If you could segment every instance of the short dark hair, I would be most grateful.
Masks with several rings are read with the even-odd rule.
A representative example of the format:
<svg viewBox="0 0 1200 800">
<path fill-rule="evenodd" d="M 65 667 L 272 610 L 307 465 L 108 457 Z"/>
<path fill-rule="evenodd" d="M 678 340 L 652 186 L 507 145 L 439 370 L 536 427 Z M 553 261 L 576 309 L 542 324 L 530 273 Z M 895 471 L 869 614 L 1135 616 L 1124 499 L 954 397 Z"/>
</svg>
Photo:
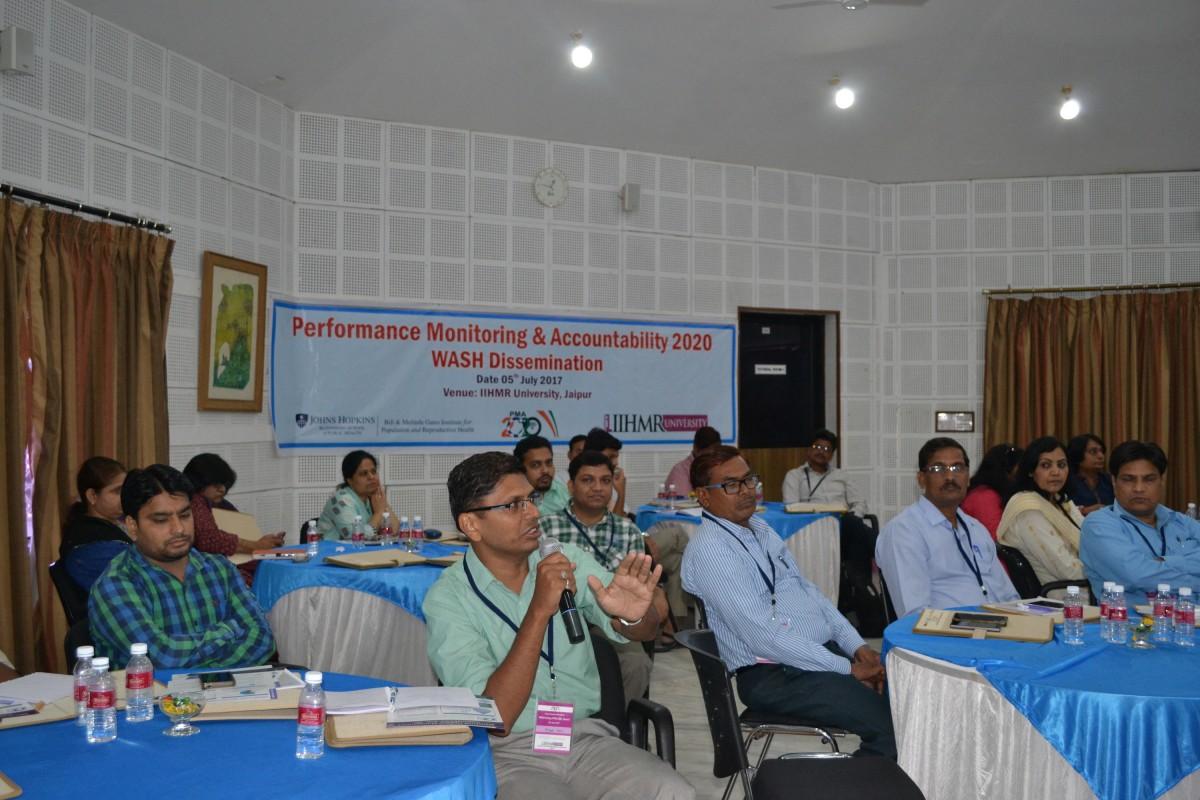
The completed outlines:
<svg viewBox="0 0 1200 800">
<path fill-rule="evenodd" d="M 1107 447 L 1104 441 L 1096 435 L 1091 433 L 1084 433 L 1074 437 L 1067 443 L 1066 452 L 1069 465 L 1071 471 L 1076 472 L 1084 456 L 1088 446 L 1093 441 L 1097 442 L 1103 450 L 1107 451 Z"/>
<path fill-rule="evenodd" d="M 532 450 L 543 448 L 553 451 L 551 442 L 545 438 L 537 435 L 530 435 L 520 440 L 514 448 L 513 455 L 517 460 L 523 464 L 524 456 Z"/>
<path fill-rule="evenodd" d="M 955 439 L 948 437 L 936 437 L 927 441 L 921 448 L 918 454 L 918 470 L 924 471 L 933 455 L 936 451 L 947 448 L 957 448 L 962 452 L 964 463 L 969 467 L 969 458 L 963 446 Z"/>
<path fill-rule="evenodd" d="M 501 479 L 510 474 L 518 474 L 524 476 L 525 472 L 520 462 L 512 455 L 497 451 L 491 451 L 473 455 L 461 462 L 452 469 L 447 479 L 447 486 L 451 513 L 458 527 L 458 517 L 469 509 L 477 506 L 482 498 L 492 492 Z"/>
<path fill-rule="evenodd" d="M 810 448 L 817 440 L 824 440 L 830 443 L 833 452 L 837 451 L 839 443 L 837 435 L 828 429 L 821 428 L 812 433 L 809 439 Z"/>
<path fill-rule="evenodd" d="M 134 469 L 128 472 L 121 492 L 122 511 L 125 515 L 136 519 L 141 508 L 153 498 L 161 493 L 186 495 L 190 501 L 195 489 L 187 477 L 181 472 L 170 466 L 162 464 L 154 464 L 144 469 Z"/>
<path fill-rule="evenodd" d="M 985 454 L 967 488 L 972 489 L 982 486 L 992 488 L 1001 498 L 1002 502 L 1007 502 L 1014 490 L 1014 482 L 1011 476 L 1013 470 L 1019 463 L 1024 451 L 1010 443 L 1001 443 L 990 448 Z"/>
<path fill-rule="evenodd" d="M 608 449 L 620 450 L 622 446 L 621 441 L 609 432 L 597 427 L 590 430 L 585 438 L 585 442 L 584 449 L 602 451 Z"/>
<path fill-rule="evenodd" d="M 1117 445 L 1113 450 L 1109 459 L 1109 470 L 1112 476 L 1116 477 L 1123 466 L 1130 462 L 1138 460 L 1147 460 L 1157 469 L 1160 474 L 1165 474 L 1168 464 L 1168 459 L 1161 447 L 1154 442 L 1134 440 L 1130 440 Z"/>
<path fill-rule="evenodd" d="M 348 453 L 343 459 L 341 465 L 341 472 L 343 479 L 342 487 L 348 485 L 348 482 L 358 470 L 364 460 L 369 459 L 375 464 L 377 470 L 379 462 L 372 454 L 364 450 L 355 450 Z"/>
<path fill-rule="evenodd" d="M 223 485 L 227 492 L 232 489 L 237 479 L 236 473 L 228 463 L 218 455 L 213 453 L 202 453 L 193 457 L 184 468 L 183 473 L 189 480 L 197 492 L 211 485 Z"/>
<path fill-rule="evenodd" d="M 721 440 L 720 433 L 714 428 L 710 426 L 704 426 L 697 429 L 693 438 L 693 449 L 697 451 L 720 444 Z"/>
<path fill-rule="evenodd" d="M 1056 503 L 1066 499 L 1065 484 L 1058 497 L 1052 497 L 1038 487 L 1032 473 L 1036 470 L 1041 456 L 1057 449 L 1063 449 L 1065 454 L 1065 445 L 1054 436 L 1044 436 L 1036 439 L 1027 446 L 1019 463 L 1018 475 L 1016 483 L 1016 491 L 1034 491 Z"/>
<path fill-rule="evenodd" d="M 568 473 L 571 480 L 574 480 L 577 474 L 581 468 L 589 466 L 607 466 L 611 472 L 615 472 L 615 468 L 612 462 L 603 452 L 596 450 L 584 450 L 569 463 L 568 468 Z"/>
<path fill-rule="evenodd" d="M 718 445 L 707 449 L 696 455 L 691 465 L 689 477 L 693 488 L 701 488 L 709 484 L 712 471 L 723 464 L 741 456 L 740 450 L 734 446 L 726 445 Z"/>
<path fill-rule="evenodd" d="M 574 447 L 577 442 L 586 442 L 587 436 L 583 434 L 577 434 L 572 436 L 568 444 L 568 450 Z"/>
</svg>

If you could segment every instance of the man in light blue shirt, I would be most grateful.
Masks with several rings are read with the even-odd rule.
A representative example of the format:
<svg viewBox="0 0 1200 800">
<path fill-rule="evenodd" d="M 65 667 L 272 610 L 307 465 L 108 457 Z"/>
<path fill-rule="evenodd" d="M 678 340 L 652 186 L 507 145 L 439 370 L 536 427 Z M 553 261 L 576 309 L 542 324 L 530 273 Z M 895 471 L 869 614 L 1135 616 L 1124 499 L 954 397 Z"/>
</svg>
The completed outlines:
<svg viewBox="0 0 1200 800">
<path fill-rule="evenodd" d="M 736 673 L 739 696 L 748 708 L 803 718 L 814 723 L 844 728 L 862 737 L 861 753 L 896 758 L 895 738 L 888 702 L 883 693 L 885 678 L 879 654 L 866 645 L 857 632 L 811 581 L 804 578 L 780 536 L 754 513 L 760 481 L 736 448 L 720 445 L 697 454 L 691 468 L 691 480 L 705 514 L 683 556 L 682 573 L 683 588 L 703 601 L 725 667 Z"/>
<path fill-rule="evenodd" d="M 926 442 L 918 453 L 918 482 L 924 495 L 884 526 L 876 545 L 876 561 L 887 583 L 888 593 L 899 616 L 930 607 L 942 609 L 1016 600 L 1019 596 L 999 560 L 994 542 L 983 524 L 959 510 L 968 484 L 969 460 L 961 444 L 951 438 L 939 437 Z"/>
<path fill-rule="evenodd" d="M 1080 557 L 1096 597 L 1100 596 L 1103 582 L 1109 579 L 1124 586 L 1129 604 L 1146 603 L 1146 591 L 1156 591 L 1159 583 L 1169 584 L 1173 592 L 1183 585 L 1200 590 L 1200 523 L 1161 504 L 1167 460 L 1161 448 L 1153 442 L 1127 441 L 1115 448 L 1110 456 L 1109 469 L 1113 477 L 1115 503 L 1086 516 L 1081 532 Z"/>
</svg>

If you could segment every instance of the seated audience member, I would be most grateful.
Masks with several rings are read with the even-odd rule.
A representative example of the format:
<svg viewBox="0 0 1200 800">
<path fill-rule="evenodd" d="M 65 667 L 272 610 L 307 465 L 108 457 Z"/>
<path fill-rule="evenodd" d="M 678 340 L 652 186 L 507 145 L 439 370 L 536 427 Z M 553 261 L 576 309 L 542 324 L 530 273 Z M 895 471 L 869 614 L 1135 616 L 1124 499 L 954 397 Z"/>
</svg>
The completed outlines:
<svg viewBox="0 0 1200 800">
<path fill-rule="evenodd" d="M 616 513 L 628 515 L 629 511 L 626 502 L 626 475 L 619 463 L 622 442 L 609 432 L 599 428 L 592 428 L 587 435 L 583 450 L 588 451 L 599 451 L 608 457 L 614 469 L 612 498 L 608 507 Z"/>
<path fill-rule="evenodd" d="M 361 517 L 362 522 L 370 528 L 368 536 L 382 524 L 384 512 L 389 513 L 392 529 L 398 529 L 400 520 L 392 510 L 384 488 L 378 476 L 377 461 L 374 456 L 362 450 L 355 450 L 347 454 L 342 461 L 341 470 L 344 482 L 337 487 L 332 497 L 327 501 L 318 521 L 318 530 L 325 539 L 333 537 L 344 539 L 352 538 L 356 515 Z"/>
<path fill-rule="evenodd" d="M 1099 598 L 1104 580 L 1111 580 L 1124 585 L 1129 605 L 1146 603 L 1146 591 L 1156 591 L 1158 583 L 1168 583 L 1175 592 L 1181 585 L 1200 589 L 1200 523 L 1161 504 L 1168 458 L 1156 443 L 1133 440 L 1117 445 L 1109 459 L 1109 469 L 1114 481 L 1115 503 L 1088 515 L 1082 525 L 1080 557 L 1094 593 Z"/>
<path fill-rule="evenodd" d="M 884 576 L 892 602 L 900 617 L 927 607 L 946 608 L 1016 600 L 1018 596 L 998 557 L 995 544 L 980 522 L 960 512 L 959 507 L 965 495 L 969 462 L 964 448 L 954 439 L 939 437 L 927 441 L 919 451 L 917 481 L 924 495 L 885 525 L 876 545 L 876 560 Z"/>
<path fill-rule="evenodd" d="M 895 738 L 888 702 L 883 694 L 885 675 L 880 658 L 813 583 L 803 576 L 781 538 L 770 526 L 754 514 L 760 481 L 736 448 L 719 445 L 700 453 L 692 463 L 691 480 L 704 511 L 701 524 L 683 558 L 683 582 L 685 589 L 703 601 L 724 663 L 736 676 L 738 693 L 747 708 L 805 718 L 820 724 L 841 727 L 860 735 L 862 744 L 858 752 L 896 758 Z"/>
<path fill-rule="evenodd" d="M 0 682 L 11 680 L 20 677 L 19 673 L 15 670 L 10 660 L 4 652 L 0 649 Z"/>
<path fill-rule="evenodd" d="M 557 472 L 558 479 L 565 485 L 569 479 L 568 470 L 567 468 L 572 460 L 582 452 L 587 438 L 584 434 L 576 434 L 569 441 L 566 458 L 562 465 Z"/>
<path fill-rule="evenodd" d="M 523 438 L 514 448 L 513 455 L 521 463 L 527 477 L 535 491 L 539 513 L 543 515 L 556 513 L 565 508 L 570 498 L 566 484 L 558 480 L 555 476 L 552 445 L 547 439 L 536 435 Z"/>
<path fill-rule="evenodd" d="M 193 457 L 182 471 L 193 487 L 194 492 L 191 499 L 194 534 L 194 545 L 199 551 L 226 556 L 238 554 L 249 554 L 258 549 L 267 549 L 282 546 L 285 532 L 264 535 L 256 540 L 247 540 L 219 528 L 212 512 L 213 508 L 228 508 L 236 511 L 224 498 L 236 481 L 236 474 L 230 465 L 214 453 L 202 453 Z M 248 585 L 252 584 L 258 561 L 249 561 L 238 567 Z"/>
<path fill-rule="evenodd" d="M 1114 503 L 1114 489 L 1111 477 L 1107 474 L 1105 462 L 1106 447 L 1103 440 L 1093 434 L 1087 433 L 1072 438 L 1068 444 L 1066 449 L 1070 470 L 1066 491 L 1084 516 Z"/>
<path fill-rule="evenodd" d="M 876 534 L 862 519 L 868 512 L 866 502 L 862 499 L 853 483 L 838 469 L 830 463 L 838 447 L 838 436 L 829 430 L 821 429 L 812 434 L 807 452 L 807 463 L 788 472 L 782 482 L 783 503 L 812 502 L 844 504 L 849 511 L 839 516 L 840 544 L 843 571 L 842 590 L 838 605 L 847 610 L 855 609 L 865 616 L 867 611 L 879 608 L 879 596 L 867 589 L 871 576 L 871 562 L 874 554 Z M 862 600 L 867 600 L 868 608 L 862 608 Z"/>
<path fill-rule="evenodd" d="M 612 514 L 607 505 L 611 493 L 613 466 L 606 456 L 596 451 L 585 451 L 570 464 L 569 502 L 566 508 L 555 514 L 541 516 L 540 526 L 543 533 L 564 543 L 570 543 L 589 553 L 605 570 L 614 571 L 629 553 L 641 554 L 646 552 L 643 534 L 629 518 Z M 627 700 L 643 696 L 649 687 L 652 662 L 642 645 L 636 641 L 615 646 L 621 663 L 622 677 Z M 659 618 L 666 621 L 668 613 L 666 598 L 656 587 L 654 603 Z"/>
<path fill-rule="evenodd" d="M 997 542 L 1019 549 L 1034 569 L 1039 583 L 1083 578 L 1083 566 L 1079 558 L 1080 528 L 1084 519 L 1074 504 L 1064 492 L 1068 471 L 1068 463 L 1064 445 L 1053 437 L 1040 437 L 1026 448 L 1019 467 L 1018 490 L 1007 503 L 997 534 Z"/>
<path fill-rule="evenodd" d="M 540 555 L 538 515 L 524 471 L 515 458 L 504 453 L 490 452 L 471 456 L 452 469 L 447 482 L 451 511 L 458 527 L 471 542 L 464 558 L 444 571 L 424 598 L 423 608 L 427 623 L 429 659 L 444 685 L 465 687 L 495 699 L 506 729 L 491 741 L 500 799 L 583 797 L 691 798 L 695 793 L 683 778 L 655 756 L 621 742 L 616 729 L 592 716 L 600 710 L 599 678 L 590 639 L 572 645 L 558 610 L 563 590 L 572 590 L 581 615 L 616 642 L 651 639 L 660 623 L 652 603 L 658 571 L 645 555 L 627 554 L 613 575 L 602 568 L 589 554 L 570 544 L 543 559 Z M 569 753 L 547 755 L 533 752 L 533 727 L 539 701 L 572 703 L 574 723 Z"/>
<path fill-rule="evenodd" d="M 127 663 L 132 642 L 146 642 L 151 662 L 158 668 L 236 667 L 263 664 L 274 651 L 274 639 L 264 614 L 230 561 L 192 549 L 191 484 L 183 474 L 165 464 L 129 471 L 121 495 L 127 529 L 134 545 L 115 557 L 93 588 L 89 600 L 89 625 L 97 656 L 107 656 L 117 670 Z"/>
<path fill-rule="evenodd" d="M 1024 451 L 1008 443 L 993 446 L 986 452 L 975 474 L 968 485 L 968 490 L 961 506 L 962 511 L 981 522 L 994 540 L 1005 507 L 1015 488 L 1014 476 Z"/>
<path fill-rule="evenodd" d="M 707 425 L 696 430 L 693 439 L 693 447 L 691 453 L 685 458 L 673 466 L 666 479 L 666 485 L 669 489 L 673 484 L 676 495 L 685 497 L 689 495 L 693 489 L 690 479 L 690 467 L 696 455 L 703 450 L 721 443 L 720 433 L 714 428 Z"/>
<path fill-rule="evenodd" d="M 68 574 L 74 582 L 88 591 L 114 557 L 129 547 L 132 542 L 122 526 L 121 488 L 126 476 L 125 468 L 118 462 L 110 458 L 96 456 L 84 461 L 77 474 L 76 486 L 80 499 L 69 508 L 60 546 L 60 557 Z"/>
</svg>

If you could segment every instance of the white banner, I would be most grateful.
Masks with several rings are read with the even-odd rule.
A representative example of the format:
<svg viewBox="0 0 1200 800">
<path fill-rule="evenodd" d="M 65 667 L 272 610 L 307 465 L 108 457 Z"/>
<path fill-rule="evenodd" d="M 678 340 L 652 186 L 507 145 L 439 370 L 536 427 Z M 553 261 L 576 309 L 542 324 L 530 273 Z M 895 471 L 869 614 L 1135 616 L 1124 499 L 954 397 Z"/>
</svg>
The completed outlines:
<svg viewBox="0 0 1200 800">
<path fill-rule="evenodd" d="M 735 325 L 723 325 L 409 310 L 305 304 L 275 300 L 272 318 L 271 367 L 271 414 L 279 448 L 482 446 L 511 447 L 519 437 L 536 434 L 563 445 L 574 435 L 602 426 L 627 444 L 691 444 L 694 429 L 708 424 L 718 429 L 725 441 L 735 441 Z"/>
</svg>

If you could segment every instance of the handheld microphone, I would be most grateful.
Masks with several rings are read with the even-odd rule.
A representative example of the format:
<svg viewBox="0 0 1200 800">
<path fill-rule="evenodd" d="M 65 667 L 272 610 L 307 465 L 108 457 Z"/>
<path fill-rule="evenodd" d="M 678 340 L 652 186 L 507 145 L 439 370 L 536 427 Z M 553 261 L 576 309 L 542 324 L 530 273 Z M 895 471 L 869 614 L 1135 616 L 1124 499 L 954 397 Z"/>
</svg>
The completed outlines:
<svg viewBox="0 0 1200 800">
<path fill-rule="evenodd" d="M 577 644 L 583 641 L 585 635 L 581 617 L 576 606 L 573 593 L 568 589 L 564 589 L 559 602 L 559 607 L 562 620 L 567 632 L 569 641 L 573 644 Z M 545 558 L 555 553 L 562 552 L 562 544 L 555 539 L 542 534 L 539 544 L 540 557 Z"/>
</svg>

